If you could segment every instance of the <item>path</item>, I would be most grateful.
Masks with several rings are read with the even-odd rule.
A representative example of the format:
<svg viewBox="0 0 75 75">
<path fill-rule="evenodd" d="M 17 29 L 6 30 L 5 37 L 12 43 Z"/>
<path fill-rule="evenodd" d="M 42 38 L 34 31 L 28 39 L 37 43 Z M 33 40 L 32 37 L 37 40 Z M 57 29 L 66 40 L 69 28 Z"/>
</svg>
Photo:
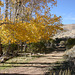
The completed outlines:
<svg viewBox="0 0 75 75">
<path fill-rule="evenodd" d="M 45 74 L 48 70 L 49 66 L 51 66 L 51 63 L 54 63 L 58 61 L 62 61 L 63 57 L 62 57 L 64 53 L 63 51 L 58 52 L 56 51 L 53 52 L 49 54 L 44 55 L 44 57 L 37 58 L 29 63 L 32 63 L 30 64 L 22 64 L 21 66 L 17 67 L 15 67 L 8 69 L 1 70 L 0 73 L 4 73 L 15 74 L 13 73 L 20 74 L 33 74 L 31 75 L 40 74 Z"/>
</svg>

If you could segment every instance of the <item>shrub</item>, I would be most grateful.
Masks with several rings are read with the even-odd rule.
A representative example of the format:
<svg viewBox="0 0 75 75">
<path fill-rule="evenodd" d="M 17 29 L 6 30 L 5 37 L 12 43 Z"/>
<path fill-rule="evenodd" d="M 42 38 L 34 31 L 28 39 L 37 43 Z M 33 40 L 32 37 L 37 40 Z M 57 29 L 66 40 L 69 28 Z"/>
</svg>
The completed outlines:
<svg viewBox="0 0 75 75">
<path fill-rule="evenodd" d="M 10 44 L 9 52 L 12 53 L 16 50 L 18 49 L 17 44 L 13 43 L 14 44 Z M 9 44 L 4 44 L 3 47 L 3 51 L 5 54 L 8 50 Z"/>
<path fill-rule="evenodd" d="M 66 43 L 66 48 L 68 49 L 72 48 L 75 44 L 75 38 L 69 38 Z"/>
<path fill-rule="evenodd" d="M 42 40 L 39 42 L 35 43 L 31 43 L 27 45 L 27 47 L 26 52 L 37 53 L 48 53 L 52 51 L 53 51 L 54 47 L 54 45 L 55 41 L 52 39 L 49 40 L 45 41 L 47 40 Z M 51 45 L 52 42 L 52 47 Z"/>
<path fill-rule="evenodd" d="M 26 52 L 37 53 L 44 53 L 46 49 L 45 42 L 46 41 L 42 41 L 35 43 L 31 43 L 27 45 L 27 47 Z"/>
<path fill-rule="evenodd" d="M 72 58 L 75 58 L 75 44 L 72 48 L 66 51 L 65 52 L 63 57 L 66 59 L 70 59 L 69 60 Z"/>
</svg>

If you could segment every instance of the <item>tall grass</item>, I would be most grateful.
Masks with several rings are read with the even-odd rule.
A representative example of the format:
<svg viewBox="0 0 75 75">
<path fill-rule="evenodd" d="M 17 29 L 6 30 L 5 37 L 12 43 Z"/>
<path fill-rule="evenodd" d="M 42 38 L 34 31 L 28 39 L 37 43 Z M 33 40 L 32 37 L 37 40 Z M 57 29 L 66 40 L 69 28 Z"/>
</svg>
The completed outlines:
<svg viewBox="0 0 75 75">
<path fill-rule="evenodd" d="M 52 71 L 47 75 L 72 75 L 71 72 L 71 70 L 69 68 L 65 70 L 60 69 L 62 70 L 56 71 Z"/>
</svg>

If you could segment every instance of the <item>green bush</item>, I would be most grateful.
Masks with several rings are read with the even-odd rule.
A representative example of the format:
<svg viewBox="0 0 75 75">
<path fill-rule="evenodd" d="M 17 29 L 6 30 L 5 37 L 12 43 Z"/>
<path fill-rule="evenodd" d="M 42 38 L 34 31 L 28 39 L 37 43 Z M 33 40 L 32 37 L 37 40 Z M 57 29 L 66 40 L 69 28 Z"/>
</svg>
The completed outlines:
<svg viewBox="0 0 75 75">
<path fill-rule="evenodd" d="M 48 53 L 50 52 L 53 51 L 54 46 L 53 47 L 50 47 L 51 42 L 53 45 L 55 42 L 53 39 L 47 40 L 47 41 L 46 40 L 41 40 L 40 42 L 37 42 L 37 43 L 31 43 L 27 45 L 26 52 L 31 52 L 31 53 Z M 49 45 L 49 46 L 48 45 Z M 47 48 L 48 47 L 48 48 Z"/>
<path fill-rule="evenodd" d="M 13 52 L 18 49 L 17 44 L 13 43 L 14 44 L 10 44 L 10 48 L 9 48 L 9 44 L 4 44 L 3 47 L 3 51 L 5 54 L 8 50 L 8 47 L 9 49 L 10 50 L 8 51 Z"/>
<path fill-rule="evenodd" d="M 66 48 L 68 49 L 72 48 L 75 44 L 75 38 L 69 38 L 66 43 Z"/>
<path fill-rule="evenodd" d="M 40 42 L 37 42 L 37 43 L 29 43 L 29 44 L 27 44 L 25 52 L 30 52 L 30 53 L 48 53 L 50 52 L 53 51 L 54 48 L 54 43 L 56 42 L 53 39 L 49 39 L 49 40 L 41 40 Z M 18 45 L 14 43 L 13 44 L 10 44 L 10 49 L 9 52 L 12 52 L 13 53 L 15 50 L 18 50 Z M 4 48 L 4 51 L 8 51 L 8 47 L 9 47 L 9 45 L 7 44 L 6 45 L 3 45 Z M 51 44 L 52 44 L 52 45 Z M 51 46 L 50 46 L 51 45 Z M 50 47 L 50 48 L 49 47 Z"/>
<path fill-rule="evenodd" d="M 46 41 L 42 41 L 35 43 L 31 43 L 27 45 L 26 53 L 27 52 L 36 53 L 40 52 L 38 53 L 44 53 L 46 49 L 45 42 Z"/>
</svg>

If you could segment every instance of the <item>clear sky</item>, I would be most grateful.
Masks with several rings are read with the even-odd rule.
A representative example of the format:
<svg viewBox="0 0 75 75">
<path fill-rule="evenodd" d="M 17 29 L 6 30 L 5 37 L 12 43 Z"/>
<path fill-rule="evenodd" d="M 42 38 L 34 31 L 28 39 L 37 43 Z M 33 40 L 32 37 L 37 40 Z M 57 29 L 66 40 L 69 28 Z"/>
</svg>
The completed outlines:
<svg viewBox="0 0 75 75">
<path fill-rule="evenodd" d="M 62 23 L 65 24 L 75 24 L 75 0 L 57 0 L 57 7 L 53 7 L 51 10 L 51 13 L 58 15 L 56 16 L 61 16 L 62 18 Z"/>
<path fill-rule="evenodd" d="M 51 9 L 51 13 L 54 14 L 58 15 L 56 16 L 61 16 L 62 18 L 62 23 L 65 24 L 75 24 L 75 0 L 57 0 L 57 7 L 55 6 Z M 4 6 L 2 9 L 2 12 L 4 12 Z M 1 0 L 3 1 L 5 0 Z"/>
</svg>

